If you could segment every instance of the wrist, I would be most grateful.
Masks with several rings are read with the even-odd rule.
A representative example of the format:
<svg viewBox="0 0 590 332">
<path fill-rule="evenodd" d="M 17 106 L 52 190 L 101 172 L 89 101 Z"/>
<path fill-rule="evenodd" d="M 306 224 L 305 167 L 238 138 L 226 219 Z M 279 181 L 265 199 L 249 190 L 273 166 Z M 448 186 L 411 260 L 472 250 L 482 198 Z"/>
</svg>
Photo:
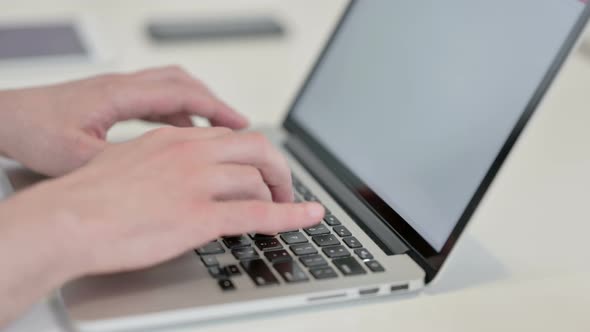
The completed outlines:
<svg viewBox="0 0 590 332">
<path fill-rule="evenodd" d="M 81 255 L 77 251 L 78 238 L 72 231 L 73 217 L 62 211 L 57 205 L 50 201 L 41 203 L 34 198 L 34 192 L 25 191 L 0 204 L 0 259 L 13 267 L 12 271 L 19 274 L 35 283 L 44 292 L 48 292 L 81 275 L 83 271 L 81 260 Z M 42 185 L 35 187 L 34 191 L 41 189 Z"/>
<path fill-rule="evenodd" d="M 75 271 L 67 261 L 61 245 L 66 239 L 55 236 L 57 230 L 51 230 L 50 220 L 40 219 L 38 215 L 29 211 L 38 210 L 30 205 L 24 210 L 19 198 L 12 198 L 8 201 L 0 202 L 0 265 L 2 269 L 0 277 L 0 327 L 19 316 L 27 307 L 48 295 L 52 291 L 75 276 Z"/>
</svg>

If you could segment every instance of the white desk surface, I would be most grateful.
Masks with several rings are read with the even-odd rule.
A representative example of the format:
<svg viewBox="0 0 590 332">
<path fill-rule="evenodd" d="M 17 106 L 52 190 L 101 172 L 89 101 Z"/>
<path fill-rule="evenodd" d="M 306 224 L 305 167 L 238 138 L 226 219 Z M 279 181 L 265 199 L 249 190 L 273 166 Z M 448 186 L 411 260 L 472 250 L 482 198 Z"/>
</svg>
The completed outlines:
<svg viewBox="0 0 590 332">
<path fill-rule="evenodd" d="M 340 331 L 378 330 L 429 331 L 590 331 L 590 251 L 586 242 L 590 234 L 590 106 L 590 59 L 577 52 L 571 59 L 509 158 L 457 247 L 440 280 L 418 296 L 367 301 L 363 303 L 318 307 L 219 322 L 171 328 L 165 331 L 277 331 L 323 330 Z M 293 95 L 344 3 L 339 0 L 248 0 L 216 1 L 98 0 L 44 1 L 22 0 L 17 2 L 0 2 L 0 18 L 41 17 L 56 15 L 91 15 L 108 41 L 114 56 L 112 61 L 98 65 L 0 67 L 0 88 L 62 80 L 108 70 L 126 70 L 161 64 L 179 63 L 209 83 L 218 93 L 259 124 L 277 124 L 282 117 Z M 193 13 L 204 16 L 228 12 L 243 13 L 252 11 L 276 13 L 285 19 L 290 28 L 290 36 L 281 40 L 200 43 L 188 46 L 157 47 L 148 43 L 140 27 L 144 19 L 164 13 Z M 11 332 L 62 331 L 47 305 L 43 301 L 7 330 Z M 116 127 L 110 137 L 117 138 L 131 137 L 149 128 L 136 122 Z"/>
</svg>

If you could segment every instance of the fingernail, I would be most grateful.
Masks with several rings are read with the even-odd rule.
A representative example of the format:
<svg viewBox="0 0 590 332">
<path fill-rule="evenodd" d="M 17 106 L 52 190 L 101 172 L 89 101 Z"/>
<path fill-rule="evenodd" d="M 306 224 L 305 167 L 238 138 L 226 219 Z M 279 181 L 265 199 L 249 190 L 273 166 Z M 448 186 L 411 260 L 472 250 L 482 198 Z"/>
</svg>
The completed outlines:
<svg viewBox="0 0 590 332">
<path fill-rule="evenodd" d="M 319 220 L 323 217 L 325 212 L 323 206 L 317 203 L 308 203 L 306 208 L 308 213 L 309 217 L 315 220 Z"/>
</svg>

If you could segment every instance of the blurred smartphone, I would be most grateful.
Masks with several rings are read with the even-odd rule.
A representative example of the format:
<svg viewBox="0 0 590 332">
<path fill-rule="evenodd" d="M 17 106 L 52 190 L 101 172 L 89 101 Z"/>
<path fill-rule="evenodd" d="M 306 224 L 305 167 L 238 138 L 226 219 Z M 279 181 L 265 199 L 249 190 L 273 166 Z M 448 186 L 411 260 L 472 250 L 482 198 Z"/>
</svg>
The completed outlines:
<svg viewBox="0 0 590 332">
<path fill-rule="evenodd" d="M 156 42 L 172 42 L 196 40 L 206 40 L 263 37 L 279 37 L 285 34 L 285 30 L 281 23 L 273 17 L 267 16 L 249 16 L 247 17 L 219 17 L 214 19 L 210 18 L 205 19 L 201 18 L 172 18 L 155 20 L 151 20 L 147 25 L 147 31 L 149 36 Z"/>
</svg>

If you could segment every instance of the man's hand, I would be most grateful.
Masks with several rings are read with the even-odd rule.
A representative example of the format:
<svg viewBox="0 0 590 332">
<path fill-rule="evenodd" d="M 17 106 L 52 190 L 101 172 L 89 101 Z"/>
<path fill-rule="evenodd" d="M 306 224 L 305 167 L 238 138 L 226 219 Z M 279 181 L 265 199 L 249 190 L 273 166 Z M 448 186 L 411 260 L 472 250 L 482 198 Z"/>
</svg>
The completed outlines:
<svg viewBox="0 0 590 332">
<path fill-rule="evenodd" d="M 205 244 L 218 237 L 253 232 L 270 234 L 314 225 L 322 220 L 324 212 L 319 203 L 294 204 L 290 171 L 284 158 L 262 135 L 255 133 L 237 133 L 225 128 L 180 128 L 166 127 L 151 132 L 134 141 L 110 145 L 86 166 L 62 178 L 51 180 L 18 194 L 0 205 L 0 261 L 5 272 L 0 275 L 0 308 L 19 310 L 44 293 L 68 280 L 82 275 L 132 270 L 147 267 L 167 260 Z"/>
<path fill-rule="evenodd" d="M 23 163 L 26 167 L 46 175 L 56 176 L 65 174 L 85 164 L 106 147 L 105 137 L 108 130 L 117 122 L 132 119 L 142 119 L 164 123 L 180 127 L 189 127 L 193 125 L 189 116 L 196 115 L 209 119 L 212 125 L 238 129 L 248 126 L 247 120 L 214 96 L 205 85 L 177 67 L 167 67 L 128 74 L 111 74 L 58 85 L 0 92 L 0 154 L 4 154 Z"/>
</svg>

